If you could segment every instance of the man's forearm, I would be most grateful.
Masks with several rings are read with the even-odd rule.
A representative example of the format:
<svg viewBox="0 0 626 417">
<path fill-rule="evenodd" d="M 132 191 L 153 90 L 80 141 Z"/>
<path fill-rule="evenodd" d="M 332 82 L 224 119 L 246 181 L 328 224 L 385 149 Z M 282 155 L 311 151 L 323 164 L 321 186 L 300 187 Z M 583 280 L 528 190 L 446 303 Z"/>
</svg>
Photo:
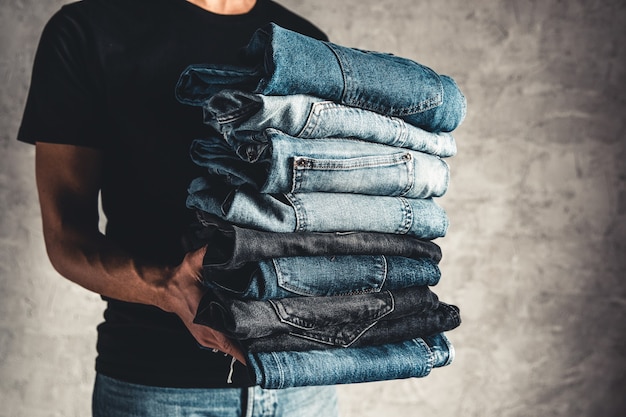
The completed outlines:
<svg viewBox="0 0 626 417">
<path fill-rule="evenodd" d="M 65 229 L 60 231 L 45 230 L 46 245 L 51 263 L 60 274 L 71 281 L 89 290 L 105 296 L 123 301 L 153 305 L 163 308 L 166 303 L 164 292 L 175 268 L 173 266 L 149 264 L 130 256 L 103 235 L 97 232 L 88 234 Z"/>
</svg>

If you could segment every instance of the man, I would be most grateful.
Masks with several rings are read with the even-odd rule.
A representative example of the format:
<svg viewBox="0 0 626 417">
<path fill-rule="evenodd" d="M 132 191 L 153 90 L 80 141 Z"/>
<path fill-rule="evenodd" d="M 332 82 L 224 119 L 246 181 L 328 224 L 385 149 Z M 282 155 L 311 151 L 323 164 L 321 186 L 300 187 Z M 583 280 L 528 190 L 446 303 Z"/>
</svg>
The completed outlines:
<svg viewBox="0 0 626 417">
<path fill-rule="evenodd" d="M 104 322 L 99 326 L 93 408 L 94 416 L 156 416 L 185 415 L 230 416 L 331 416 L 337 413 L 334 389 L 323 387 L 270 391 L 250 386 L 242 352 L 223 334 L 192 322 L 203 290 L 199 282 L 202 257 L 210 247 L 186 254 L 181 249 L 180 238 L 192 220 L 190 211 L 185 208 L 186 186 L 200 172 L 187 155 L 191 140 L 210 134 L 198 108 L 182 105 L 174 99 L 174 86 L 179 74 L 191 63 L 239 64 L 238 50 L 245 45 L 256 28 L 273 21 L 282 26 L 323 40 L 326 36 L 312 24 L 269 0 L 85 0 L 63 7 L 46 25 L 36 56 L 31 86 L 18 140 L 36 144 L 36 173 L 46 247 L 53 266 L 64 277 L 103 296 L 107 303 Z M 98 230 L 98 194 L 108 221 L 105 235 Z"/>
</svg>

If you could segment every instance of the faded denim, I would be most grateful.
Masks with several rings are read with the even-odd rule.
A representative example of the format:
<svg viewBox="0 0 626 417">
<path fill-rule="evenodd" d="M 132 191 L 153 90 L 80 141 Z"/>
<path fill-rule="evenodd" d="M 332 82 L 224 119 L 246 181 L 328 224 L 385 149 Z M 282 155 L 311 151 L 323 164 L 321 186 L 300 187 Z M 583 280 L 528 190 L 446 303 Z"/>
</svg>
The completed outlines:
<svg viewBox="0 0 626 417">
<path fill-rule="evenodd" d="M 244 340 L 244 345 L 250 352 L 296 351 L 327 349 L 339 347 L 350 348 L 369 346 L 399 342 L 419 337 L 426 337 L 434 334 L 451 330 L 459 326 L 461 322 L 459 311 L 456 306 L 440 303 L 436 309 L 423 313 L 397 319 L 383 320 L 376 321 L 373 325 L 354 337 L 348 337 L 354 334 L 345 334 L 339 326 L 333 326 L 302 334 L 297 332 L 280 334 L 254 339 Z"/>
<path fill-rule="evenodd" d="M 267 417 L 269 412 L 272 417 L 331 417 L 338 416 L 338 405 L 336 387 L 330 386 L 295 388 L 276 390 L 265 390 L 258 386 L 243 388 L 176 388 L 140 385 L 115 379 L 101 374 L 97 374 L 93 392 L 92 417 Z"/>
<path fill-rule="evenodd" d="M 447 190 L 450 174 L 448 164 L 439 157 L 407 149 L 346 138 L 329 138 L 313 140 L 295 138 L 275 129 L 267 129 L 262 133 L 264 146 L 258 147 L 239 147 L 239 155 L 222 138 L 216 137 L 194 140 L 190 150 L 191 158 L 196 165 L 206 168 L 209 173 L 221 176 L 228 183 L 235 186 L 251 184 L 261 193 L 307 192 L 352 193 L 385 196 L 401 196 L 409 198 L 425 198 L 442 196 Z"/>
<path fill-rule="evenodd" d="M 268 128 L 278 129 L 291 136 L 310 139 L 329 138 L 353 138 L 412 150 L 442 157 L 454 156 L 457 151 L 456 142 L 451 134 L 446 132 L 432 133 L 411 125 L 401 119 L 302 94 L 286 96 L 268 96 L 236 90 L 223 90 L 209 99 L 203 107 L 204 123 L 211 126 L 221 133 L 226 141 L 239 155 L 260 154 L 267 145 L 267 136 L 259 133 Z"/>
<path fill-rule="evenodd" d="M 237 188 L 221 188 L 218 181 L 212 181 L 204 176 L 196 179 L 190 184 L 186 203 L 188 207 L 217 216 L 224 220 L 240 226 L 273 232 L 307 232 L 360 231 L 405 234 L 425 239 L 433 239 L 445 236 L 449 223 L 446 211 L 432 199 L 412 199 L 401 197 L 369 196 L 358 194 L 336 193 L 304 193 L 264 194 L 245 186 Z"/>
<path fill-rule="evenodd" d="M 279 257 L 302 256 L 350 255 L 380 255 L 399 256 L 411 258 L 428 258 L 438 262 L 441 258 L 441 248 L 433 242 L 405 235 L 369 232 L 314 232 L 284 233 L 268 232 L 238 227 L 206 214 L 199 213 L 199 224 L 191 227 L 190 231 L 183 239 L 183 245 L 186 250 L 196 249 L 207 244 L 208 248 L 202 264 L 214 271 L 223 270 L 227 271 L 241 268 L 252 262 Z"/>
<path fill-rule="evenodd" d="M 306 94 L 347 105 L 401 118 L 408 123 L 429 131 L 453 131 L 465 118 L 466 106 L 465 98 L 454 81 L 450 77 L 439 75 L 430 68 L 408 59 L 387 54 L 350 48 L 314 39 L 283 28 L 274 23 L 258 29 L 242 52 L 244 61 L 244 66 L 230 66 L 203 64 L 191 65 L 181 75 L 176 87 L 176 96 L 179 101 L 193 105 L 201 105 L 210 97 L 226 88 L 242 90 L 267 95 L 283 95 Z"/>
<path fill-rule="evenodd" d="M 454 347 L 443 333 L 432 336 L 376 346 L 302 351 L 267 352 L 247 352 L 246 356 L 248 368 L 254 382 L 264 388 L 284 388 L 289 387 L 357 383 L 400 379 L 414 377 L 424 377 L 430 374 L 433 368 L 449 365 L 454 357 Z"/>
<path fill-rule="evenodd" d="M 333 341 L 342 346 L 348 346 L 379 321 L 393 320 L 427 313 L 437 308 L 440 304 L 437 295 L 426 286 L 421 286 L 383 292 L 347 295 L 310 297 L 296 297 L 264 301 L 244 300 L 235 299 L 219 291 L 208 291 L 200 302 L 194 321 L 225 333 L 234 339 L 241 340 L 257 338 L 279 334 L 288 333 L 329 343 Z M 331 328 L 337 333 L 328 333 Z"/>
<path fill-rule="evenodd" d="M 442 273 L 434 260 L 426 258 L 414 259 L 396 256 L 374 255 L 347 255 L 339 256 L 330 255 L 326 256 L 312 256 L 282 257 L 252 262 L 243 268 L 231 271 L 213 270 L 205 265 L 203 272 L 203 282 L 209 288 L 227 291 L 232 297 L 242 299 L 263 300 L 301 296 L 326 296 L 365 293 L 399 289 L 414 286 L 435 286 L 439 281 Z"/>
</svg>

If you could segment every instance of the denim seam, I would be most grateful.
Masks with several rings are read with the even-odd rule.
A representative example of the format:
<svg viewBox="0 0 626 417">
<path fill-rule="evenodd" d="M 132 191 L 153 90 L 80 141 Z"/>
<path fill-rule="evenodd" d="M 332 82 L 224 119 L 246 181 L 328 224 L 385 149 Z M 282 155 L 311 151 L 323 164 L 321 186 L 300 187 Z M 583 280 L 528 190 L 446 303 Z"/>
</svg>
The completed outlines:
<svg viewBox="0 0 626 417">
<path fill-rule="evenodd" d="M 274 359 L 279 378 L 278 383 L 276 387 L 278 389 L 283 388 L 285 384 L 285 374 L 276 352 L 269 352 Z"/>
<path fill-rule="evenodd" d="M 448 351 L 448 357 L 446 361 L 442 366 L 446 366 L 452 363 L 454 359 L 455 355 L 455 351 L 454 347 L 450 341 L 445 335 L 446 334 L 441 334 L 442 338 L 446 344 Z"/>
<path fill-rule="evenodd" d="M 303 330 L 311 330 L 315 328 L 315 326 L 307 321 L 299 319 L 300 318 L 295 318 L 295 322 L 287 320 L 280 312 L 283 308 L 279 307 L 278 300 L 274 300 L 270 299 L 271 300 L 267 300 L 274 310 L 280 322 L 284 323 Z M 285 315 L 289 315 L 286 313 L 285 311 Z"/>
<path fill-rule="evenodd" d="M 381 291 L 384 287 L 388 278 L 388 272 L 389 274 L 388 265 L 388 261 L 387 256 L 383 255 L 380 255 L 380 259 L 382 259 L 383 267 L 383 274 L 382 279 L 380 282 L 380 286 L 379 291 Z"/>
<path fill-rule="evenodd" d="M 296 232 L 302 232 L 307 231 L 308 226 L 307 221 L 307 217 L 305 205 L 301 201 L 294 193 L 291 192 L 283 194 L 288 201 L 291 205 L 293 210 L 296 224 L 294 230 Z"/>
<path fill-rule="evenodd" d="M 445 309 L 448 316 L 455 320 L 456 323 L 460 324 L 460 320 L 461 320 L 459 312 L 455 309 L 450 306 L 450 305 L 443 303 L 439 305 L 444 309 Z"/>
<path fill-rule="evenodd" d="M 290 335 L 304 339 L 332 346 L 335 346 L 345 348 L 352 346 L 356 342 L 368 331 L 373 327 L 381 321 L 379 320 L 375 320 L 359 331 L 357 335 L 348 337 L 328 336 L 325 339 L 323 335 L 316 336 L 309 334 L 303 333 L 289 332 Z M 349 343 L 344 343 L 347 341 Z"/>
<path fill-rule="evenodd" d="M 271 261 L 277 276 L 277 283 L 279 287 L 284 289 L 290 292 L 303 296 L 311 296 L 320 295 L 310 292 L 304 291 L 301 287 L 297 287 L 288 283 L 286 279 L 282 278 L 284 275 L 276 259 L 272 257 Z"/>
<path fill-rule="evenodd" d="M 292 182 L 289 192 L 292 193 L 297 192 L 299 188 L 302 181 L 301 178 L 303 173 L 299 170 L 297 168 L 296 157 L 292 158 L 291 159 Z"/>
<path fill-rule="evenodd" d="M 268 302 L 274 310 L 280 322 L 290 325 L 298 329 L 305 330 L 315 330 L 321 325 L 327 325 L 328 323 L 317 324 L 294 315 L 287 312 L 279 298 L 278 300 L 270 299 Z M 377 310 L 374 315 L 369 321 L 375 320 L 376 321 L 380 320 L 394 312 L 396 308 L 394 295 L 389 290 L 383 292 L 386 293 L 388 297 L 385 301 L 385 307 Z M 346 324 L 348 323 L 337 323 L 337 325 Z M 335 325 L 334 323 L 330 323 L 330 325 Z"/>
<path fill-rule="evenodd" d="M 416 162 L 411 153 L 406 151 L 405 156 L 406 164 L 405 164 L 407 172 L 406 185 L 404 189 L 400 192 L 400 196 L 403 196 L 409 193 L 413 188 L 415 184 L 415 166 Z"/>
<path fill-rule="evenodd" d="M 297 155 L 294 156 L 292 165 L 294 171 L 322 170 L 343 171 L 366 168 L 377 167 L 386 167 L 399 165 L 403 164 L 407 166 L 411 165 L 413 158 L 409 152 L 399 152 L 397 153 L 384 155 L 362 156 L 352 158 L 336 159 L 329 159 L 315 158 Z M 404 187 L 411 188 L 412 184 Z M 406 169 L 411 171 L 411 166 Z M 301 176 L 297 179 L 301 182 Z"/>
<path fill-rule="evenodd" d="M 347 93 L 347 88 L 350 75 L 349 69 L 345 67 L 344 63 L 341 58 L 338 52 L 334 48 L 332 43 L 323 41 L 321 43 L 330 49 L 333 54 L 336 58 L 339 67 L 340 67 L 343 80 L 343 86 L 342 91 L 340 95 L 341 101 L 344 102 L 345 101 L 345 97 Z"/>
<path fill-rule="evenodd" d="M 413 211 L 411 206 L 408 200 L 404 197 L 398 197 L 397 199 L 402 206 L 401 211 L 403 215 L 402 217 L 402 221 L 396 231 L 397 234 L 407 234 L 410 230 L 413 223 Z"/>
<path fill-rule="evenodd" d="M 366 100 L 346 100 L 349 92 L 349 81 L 351 81 L 350 72 L 342 58 L 344 53 L 339 46 L 334 44 L 324 42 L 333 52 L 337 58 L 344 77 L 344 91 L 341 97 L 341 102 L 349 106 L 357 107 L 389 115 L 402 117 L 403 116 L 408 116 L 426 111 L 439 106 L 443 103 L 443 84 L 439 76 L 431 69 L 422 65 L 415 63 L 425 70 L 430 72 L 435 76 L 438 81 L 439 92 L 412 106 L 395 110 L 391 108 L 382 108 L 379 106 L 374 106 Z"/>
<path fill-rule="evenodd" d="M 312 132 L 317 128 L 319 120 L 321 119 L 321 114 L 325 106 L 324 105 L 333 102 L 327 101 L 319 102 L 312 103 L 311 108 L 303 126 L 299 133 L 294 136 L 301 138 L 309 138 L 312 136 Z"/>
<path fill-rule="evenodd" d="M 408 128 L 405 122 L 400 119 L 394 117 L 388 116 L 391 121 L 397 125 L 396 131 L 398 132 L 391 146 L 404 147 L 408 139 Z"/>
<path fill-rule="evenodd" d="M 429 375 L 434 367 L 434 363 L 435 359 L 434 354 L 431 349 L 425 341 L 421 338 L 416 338 L 418 339 L 413 339 L 413 342 L 418 345 L 425 350 L 428 356 L 427 361 L 427 368 L 423 376 L 425 376 Z"/>
<path fill-rule="evenodd" d="M 255 389 L 258 389 L 258 387 L 253 386 L 247 388 L 245 415 L 244 417 L 252 417 L 253 415 L 254 407 L 254 403 Z"/>
</svg>

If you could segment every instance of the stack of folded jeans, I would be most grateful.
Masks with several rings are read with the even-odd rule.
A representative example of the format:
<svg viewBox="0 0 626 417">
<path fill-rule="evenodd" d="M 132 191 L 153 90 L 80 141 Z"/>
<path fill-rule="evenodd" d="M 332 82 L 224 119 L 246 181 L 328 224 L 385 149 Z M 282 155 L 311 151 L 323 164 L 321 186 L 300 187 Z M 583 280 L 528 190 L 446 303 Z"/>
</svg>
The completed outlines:
<svg viewBox="0 0 626 417">
<path fill-rule="evenodd" d="M 211 247 L 204 260 L 203 278 L 210 289 L 199 307 L 195 321 L 217 329 L 242 342 L 253 381 L 266 388 L 362 382 L 429 375 L 432 368 L 449 364 L 455 351 L 444 333 L 460 325 L 458 308 L 440 301 L 430 288 L 439 281 L 440 248 L 431 240 L 445 235 L 449 223 L 445 212 L 433 199 L 447 192 L 449 168 L 442 158 L 456 154 L 456 145 L 450 133 L 465 117 L 465 100 L 453 80 L 410 60 L 386 54 L 358 50 L 309 38 L 272 24 L 258 30 L 242 53 L 245 65 L 238 67 L 192 65 L 182 74 L 176 89 L 179 101 L 204 108 L 204 121 L 222 135 L 195 140 L 190 151 L 193 161 L 208 172 L 190 184 L 187 206 L 197 211 L 199 221 L 194 239 Z"/>
</svg>

